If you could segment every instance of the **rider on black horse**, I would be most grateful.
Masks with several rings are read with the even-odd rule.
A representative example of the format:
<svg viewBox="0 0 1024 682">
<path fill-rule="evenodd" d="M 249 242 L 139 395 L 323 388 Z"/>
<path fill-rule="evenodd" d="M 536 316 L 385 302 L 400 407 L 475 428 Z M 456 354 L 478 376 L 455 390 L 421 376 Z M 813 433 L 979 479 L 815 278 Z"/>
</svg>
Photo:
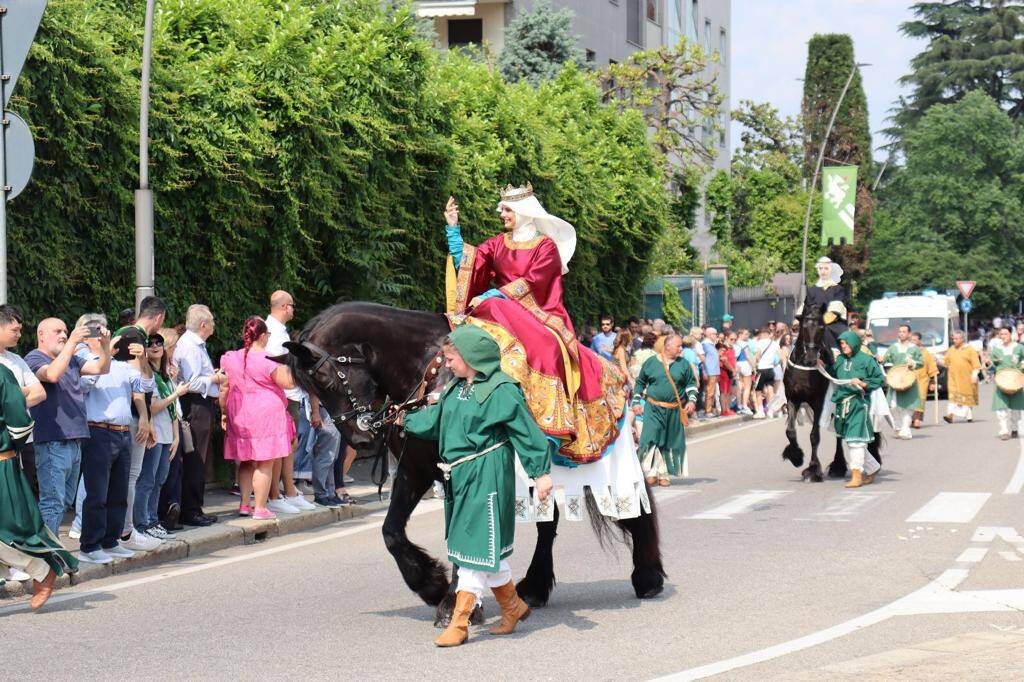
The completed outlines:
<svg viewBox="0 0 1024 682">
<path fill-rule="evenodd" d="M 842 268 L 828 257 L 824 256 L 816 262 L 816 269 L 819 277 L 815 285 L 807 287 L 804 303 L 797 312 L 798 317 L 805 310 L 818 310 L 824 308 L 826 312 L 823 320 L 825 325 L 824 340 L 835 356 L 839 355 L 838 339 L 840 334 L 848 330 L 846 300 L 846 292 L 840 282 L 843 272 Z"/>
</svg>

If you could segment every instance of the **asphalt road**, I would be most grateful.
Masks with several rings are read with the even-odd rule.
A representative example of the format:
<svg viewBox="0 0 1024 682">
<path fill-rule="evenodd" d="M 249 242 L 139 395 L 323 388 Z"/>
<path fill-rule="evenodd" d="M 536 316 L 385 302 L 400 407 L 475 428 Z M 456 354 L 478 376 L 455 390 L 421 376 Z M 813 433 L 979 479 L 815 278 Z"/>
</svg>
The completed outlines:
<svg viewBox="0 0 1024 682">
<path fill-rule="evenodd" d="M 562 523 L 555 551 L 557 586 L 548 607 L 539 610 L 511 637 L 497 638 L 475 629 L 467 645 L 450 651 L 433 648 L 432 611 L 406 589 L 380 537 L 378 515 L 145 571 L 134 572 L 60 591 L 41 614 L 29 614 L 22 603 L 0 607 L 3 667 L 21 679 L 225 679 L 242 677 L 415 679 L 420 678 L 648 679 L 676 674 L 680 680 L 708 675 L 740 680 L 782 679 L 833 663 L 963 633 L 1024 627 L 1024 441 L 995 439 L 995 417 L 987 410 L 991 388 L 985 387 L 975 423 L 925 427 L 909 442 L 888 438 L 882 472 L 874 485 L 848 492 L 838 480 L 807 484 L 780 455 L 785 442 L 782 420 L 756 423 L 694 439 L 690 449 L 690 478 L 657 493 L 668 582 L 662 597 L 642 602 L 631 595 L 629 552 L 601 550 L 587 523 Z M 438 556 L 444 552 L 440 504 L 424 501 L 410 525 L 410 536 Z M 536 534 L 531 526 L 518 526 L 513 568 L 517 578 L 525 571 Z M 1024 678 L 1024 661 L 1006 660 L 1007 675 Z M 828 465 L 834 441 L 830 433 L 822 438 Z M 499 613 L 491 598 L 484 605 L 489 621 Z"/>
</svg>

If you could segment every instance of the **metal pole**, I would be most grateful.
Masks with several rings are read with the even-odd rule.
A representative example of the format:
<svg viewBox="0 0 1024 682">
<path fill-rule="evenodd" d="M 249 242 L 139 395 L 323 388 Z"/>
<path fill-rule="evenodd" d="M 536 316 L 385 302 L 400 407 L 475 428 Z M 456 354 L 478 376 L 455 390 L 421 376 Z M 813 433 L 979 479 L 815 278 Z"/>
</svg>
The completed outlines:
<svg viewBox="0 0 1024 682">
<path fill-rule="evenodd" d="M 821 144 L 811 183 L 808 190 L 808 198 L 805 216 L 805 222 L 803 238 L 802 254 L 801 283 L 799 295 L 801 306 L 805 297 L 807 248 L 809 224 L 814 194 L 818 177 L 823 161 L 826 146 L 840 106 L 859 67 L 866 64 L 855 63 L 831 114 L 830 120 Z"/>
<path fill-rule="evenodd" d="M 4 19 L 7 7 L 3 7 L 0 13 L 0 75 L 4 75 L 0 80 L 0 189 L 3 193 L 0 197 L 0 304 L 6 304 L 8 296 L 7 257 L 7 230 L 6 221 L 8 188 L 7 171 L 7 137 L 8 123 L 6 105 L 6 90 L 8 81 L 3 58 L 4 51 L 3 43 Z"/>
<path fill-rule="evenodd" d="M 149 188 L 149 156 L 148 134 L 149 112 L 149 89 L 152 43 L 152 28 L 155 9 L 155 0 L 147 0 L 146 7 L 141 74 L 140 113 L 139 172 L 139 188 L 135 193 L 135 227 L 136 285 L 135 306 L 137 311 L 142 299 L 154 294 L 154 217 L 152 192 Z"/>
</svg>

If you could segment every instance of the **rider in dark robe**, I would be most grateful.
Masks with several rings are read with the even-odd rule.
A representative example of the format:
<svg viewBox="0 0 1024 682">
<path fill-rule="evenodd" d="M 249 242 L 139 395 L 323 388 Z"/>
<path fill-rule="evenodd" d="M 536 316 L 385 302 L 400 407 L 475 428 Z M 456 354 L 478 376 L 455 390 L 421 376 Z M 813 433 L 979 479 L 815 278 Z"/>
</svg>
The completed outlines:
<svg viewBox="0 0 1024 682">
<path fill-rule="evenodd" d="M 819 278 L 813 286 L 807 287 L 803 310 L 816 310 L 824 308 L 825 312 L 823 321 L 825 325 L 824 341 L 833 351 L 833 356 L 838 357 L 840 351 L 838 341 L 840 335 L 849 329 L 847 321 L 846 292 L 840 281 L 843 271 L 839 265 L 826 256 L 818 260 L 816 267 Z"/>
</svg>

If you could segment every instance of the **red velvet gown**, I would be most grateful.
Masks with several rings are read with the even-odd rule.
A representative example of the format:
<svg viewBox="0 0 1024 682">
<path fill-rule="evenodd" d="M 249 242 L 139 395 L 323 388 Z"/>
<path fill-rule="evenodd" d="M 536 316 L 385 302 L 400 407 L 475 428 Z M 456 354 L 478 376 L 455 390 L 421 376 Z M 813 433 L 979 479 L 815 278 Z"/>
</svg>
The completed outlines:
<svg viewBox="0 0 1024 682">
<path fill-rule="evenodd" d="M 498 341 L 502 355 L 502 369 L 519 381 L 524 391 L 529 409 L 543 432 L 562 439 L 560 454 L 579 464 L 599 459 L 618 434 L 618 426 L 625 406 L 624 379 L 618 369 L 578 342 L 572 323 L 562 303 L 562 265 L 555 243 L 544 235 L 527 242 L 513 242 L 509 234 L 500 234 L 475 247 L 464 245 L 462 260 L 453 286 L 449 283 L 448 309 L 454 323 L 467 322 L 484 328 Z M 487 298 L 465 318 L 469 302 L 493 287 L 499 289 L 507 298 Z"/>
</svg>

